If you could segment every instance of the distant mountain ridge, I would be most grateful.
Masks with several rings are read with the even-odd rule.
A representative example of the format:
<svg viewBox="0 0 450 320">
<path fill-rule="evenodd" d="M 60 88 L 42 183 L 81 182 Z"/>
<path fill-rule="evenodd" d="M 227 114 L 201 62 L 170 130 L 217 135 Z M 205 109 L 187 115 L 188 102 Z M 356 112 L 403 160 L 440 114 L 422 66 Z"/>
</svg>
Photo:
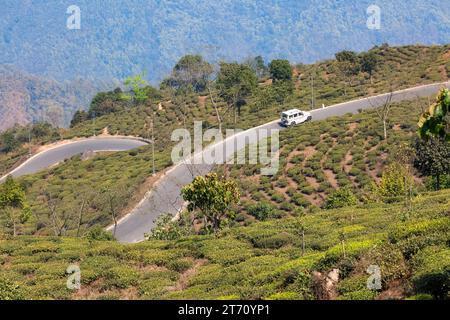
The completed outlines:
<svg viewBox="0 0 450 320">
<path fill-rule="evenodd" d="M 10 128 L 15 124 L 24 125 L 33 121 L 46 121 L 59 126 L 68 126 L 74 112 L 79 109 L 86 109 L 89 105 L 92 98 L 99 90 L 103 90 L 112 87 L 112 82 L 93 81 L 82 79 L 76 79 L 69 81 L 59 82 L 55 80 L 29 74 L 9 65 L 0 65 L 0 131 Z"/>
<path fill-rule="evenodd" d="M 337 52 L 344 49 L 363 51 L 375 45 L 386 42 L 392 45 L 415 44 L 445 44 L 450 42 L 450 7 L 447 0 L 410 0 L 402 1 L 380 0 L 375 2 L 381 8 L 381 30 L 369 30 L 366 24 L 368 18 L 367 9 L 375 1 L 369 0 L 214 0 L 207 1 L 183 0 L 82 0 L 73 1 L 63 0 L 40 1 L 25 0 L 3 0 L 0 15 L 0 64 L 12 64 L 28 72 L 61 80 L 81 78 L 122 79 L 131 74 L 147 69 L 150 80 L 161 80 L 180 57 L 187 53 L 200 53 L 211 61 L 226 60 L 240 60 L 250 56 L 262 55 L 268 60 L 275 58 L 286 58 L 294 62 L 308 63 L 331 57 Z M 75 3 L 81 10 L 81 30 L 68 30 L 66 26 L 67 8 Z"/>
</svg>

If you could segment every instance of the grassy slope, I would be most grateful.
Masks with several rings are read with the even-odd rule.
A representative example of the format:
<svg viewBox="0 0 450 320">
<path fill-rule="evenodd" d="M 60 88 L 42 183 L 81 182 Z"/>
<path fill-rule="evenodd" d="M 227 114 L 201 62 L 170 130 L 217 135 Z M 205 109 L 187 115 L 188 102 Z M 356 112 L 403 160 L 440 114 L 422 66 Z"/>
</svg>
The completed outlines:
<svg viewBox="0 0 450 320">
<path fill-rule="evenodd" d="M 344 80 L 336 71 L 336 61 L 327 61 L 298 67 L 295 95 L 283 104 L 274 104 L 259 112 L 255 111 L 252 100 L 243 110 L 238 124 L 238 128 L 248 128 L 275 118 L 281 110 L 295 106 L 308 109 L 310 98 L 309 74 L 315 72 L 316 94 L 316 105 L 341 102 L 365 95 L 389 91 L 390 86 L 396 89 L 448 79 L 450 68 L 444 54 L 449 52 L 449 45 L 432 47 L 406 47 L 383 49 L 376 49 L 381 60 L 379 69 L 375 72 L 371 83 L 367 74 L 361 74 L 354 78 L 347 91 L 347 96 L 343 94 Z M 96 192 L 105 186 L 117 191 L 122 199 L 119 211 L 123 211 L 135 200 L 128 196 L 144 186 L 151 169 L 151 153 L 149 148 L 143 148 L 137 156 L 130 156 L 128 152 L 118 153 L 113 158 L 101 157 L 81 163 L 79 159 L 70 160 L 61 166 L 21 179 L 28 188 L 28 195 L 34 209 L 35 217 L 24 231 L 35 232 L 38 228 L 41 234 L 49 233 L 48 218 L 49 209 L 43 206 L 39 194 L 43 191 L 50 191 L 65 202 L 62 206 L 69 215 L 76 216 L 80 203 L 80 195 L 84 192 Z M 101 133 L 106 126 L 111 134 L 138 135 L 148 137 L 148 131 L 145 125 L 146 117 L 155 111 L 157 115 L 155 119 L 157 157 L 158 171 L 170 165 L 170 156 L 171 148 L 170 135 L 174 129 L 186 126 L 190 129 L 194 120 L 206 120 L 205 127 L 215 126 L 217 122 L 209 99 L 190 96 L 181 102 L 169 101 L 163 103 L 161 109 L 155 104 L 109 115 L 83 123 L 63 134 L 67 139 L 76 136 L 90 136 L 94 132 Z M 95 224 L 105 225 L 109 221 L 106 213 L 94 204 L 90 208 L 83 229 Z M 225 117 L 226 127 L 232 127 L 232 114 Z M 321 200 L 310 199 L 315 204 Z M 73 221 L 69 226 L 74 227 Z"/>
<path fill-rule="evenodd" d="M 0 282 L 14 297 L 62 299 L 74 298 L 105 299 L 133 298 L 152 299 L 203 299 L 236 298 L 257 299 L 261 298 L 306 299 L 314 298 L 311 282 L 313 271 L 326 272 L 334 268 L 341 269 L 341 280 L 337 286 L 340 299 L 402 298 L 428 291 L 424 285 L 441 275 L 448 274 L 450 267 L 448 244 L 450 240 L 450 190 L 421 195 L 413 201 L 413 211 L 406 211 L 402 204 L 369 206 L 317 212 L 311 215 L 251 224 L 250 226 L 224 230 L 218 238 L 211 236 L 197 236 L 176 241 L 150 241 L 133 245 L 122 245 L 110 242 L 90 242 L 86 240 L 70 238 L 41 238 L 20 237 L 16 239 L 0 240 Z M 382 271 L 383 289 L 380 293 L 365 289 L 368 275 L 364 272 L 369 265 L 379 265 Z M 82 290 L 77 293 L 66 289 L 66 269 L 71 263 L 81 266 Z M 306 253 L 302 256 L 298 224 L 305 226 Z"/>
<path fill-rule="evenodd" d="M 282 212 L 294 212 L 301 207 L 308 207 L 312 205 L 320 206 L 333 190 L 347 186 L 351 187 L 357 195 L 361 196 L 381 175 L 384 168 L 400 145 L 411 143 L 417 129 L 417 120 L 422 108 L 427 106 L 428 100 L 422 99 L 411 102 L 404 102 L 393 105 L 389 120 L 388 135 L 388 141 L 383 141 L 383 126 L 375 111 L 365 111 L 359 114 L 333 118 L 323 121 L 310 123 L 281 132 L 280 137 L 280 169 L 277 175 L 273 177 L 259 176 L 259 167 L 250 165 L 234 166 L 228 166 L 229 175 L 239 182 L 243 199 L 243 209 L 255 203 L 265 201 Z M 224 168 L 217 168 L 218 172 L 222 173 Z"/>
</svg>

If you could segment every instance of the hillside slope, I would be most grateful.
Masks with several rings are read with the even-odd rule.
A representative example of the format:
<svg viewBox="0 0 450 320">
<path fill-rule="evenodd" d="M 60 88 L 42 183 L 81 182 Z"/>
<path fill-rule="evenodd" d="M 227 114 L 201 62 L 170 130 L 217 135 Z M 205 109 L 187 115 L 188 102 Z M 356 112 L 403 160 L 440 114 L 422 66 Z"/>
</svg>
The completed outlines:
<svg viewBox="0 0 450 320">
<path fill-rule="evenodd" d="M 54 80 L 29 74 L 9 65 L 0 65 L 0 132 L 12 127 L 16 124 L 21 125 L 25 125 L 34 121 L 46 121 L 56 126 L 67 127 L 75 111 L 82 109 L 87 109 L 91 100 L 99 90 L 109 89 L 112 85 L 105 82 L 99 81 L 91 81 L 79 79 L 75 79 L 71 81 L 58 82 Z"/>
<path fill-rule="evenodd" d="M 113 242 L 89 241 L 84 239 L 28 237 L 0 240 L 0 296 L 29 299 L 263 299 L 393 299 L 416 298 L 447 297 L 450 286 L 450 254 L 448 244 L 450 240 L 450 190 L 425 194 L 413 200 L 412 210 L 406 212 L 403 204 L 376 205 L 318 212 L 314 214 L 254 224 L 222 231 L 219 236 L 196 236 L 175 241 L 148 241 L 134 245 L 121 245 Z M 66 270 L 69 265 L 80 265 L 82 290 L 72 291 L 66 288 L 67 277 Z M 374 292 L 366 287 L 370 275 L 365 272 L 370 265 L 380 266 L 382 289 Z M 334 268 L 339 269 L 339 281 L 327 290 L 323 290 L 325 275 Z M 302 243 L 301 228 L 305 230 L 304 243 Z"/>
</svg>

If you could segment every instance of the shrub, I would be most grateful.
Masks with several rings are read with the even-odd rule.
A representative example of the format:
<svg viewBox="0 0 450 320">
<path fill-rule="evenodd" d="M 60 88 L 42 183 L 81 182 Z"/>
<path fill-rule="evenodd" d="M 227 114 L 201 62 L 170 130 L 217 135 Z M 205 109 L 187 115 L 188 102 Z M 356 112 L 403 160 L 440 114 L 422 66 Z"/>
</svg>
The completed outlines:
<svg viewBox="0 0 450 320">
<path fill-rule="evenodd" d="M 328 197 L 325 203 L 324 207 L 327 209 L 333 209 L 356 205 L 358 200 L 351 190 L 347 187 L 346 187 L 339 189 L 334 192 L 330 195 Z"/>
<path fill-rule="evenodd" d="M 269 204 L 262 202 L 264 203 L 259 203 L 248 208 L 248 213 L 253 216 L 257 219 L 261 221 L 263 221 L 273 215 L 274 208 Z"/>
<path fill-rule="evenodd" d="M 0 278 L 0 300 L 20 300 L 24 299 L 23 293 L 18 285 L 14 284 L 9 281 L 5 279 Z"/>
<path fill-rule="evenodd" d="M 273 294 L 266 298 L 266 300 L 302 300 L 302 295 L 296 292 L 283 292 L 279 293 Z"/>
<path fill-rule="evenodd" d="M 95 227 L 91 229 L 90 229 L 86 235 L 85 236 L 88 240 L 93 241 L 113 241 L 114 239 L 113 235 L 109 232 L 100 227 Z"/>
</svg>

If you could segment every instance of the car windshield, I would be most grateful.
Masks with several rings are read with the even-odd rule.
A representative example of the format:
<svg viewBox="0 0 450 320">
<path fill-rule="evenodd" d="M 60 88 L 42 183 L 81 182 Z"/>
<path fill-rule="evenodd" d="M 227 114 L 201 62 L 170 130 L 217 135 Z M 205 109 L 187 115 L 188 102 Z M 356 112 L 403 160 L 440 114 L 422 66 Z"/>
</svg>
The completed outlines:
<svg viewBox="0 0 450 320">
<path fill-rule="evenodd" d="M 288 115 L 284 113 L 282 114 L 282 118 L 288 118 Z"/>
</svg>

